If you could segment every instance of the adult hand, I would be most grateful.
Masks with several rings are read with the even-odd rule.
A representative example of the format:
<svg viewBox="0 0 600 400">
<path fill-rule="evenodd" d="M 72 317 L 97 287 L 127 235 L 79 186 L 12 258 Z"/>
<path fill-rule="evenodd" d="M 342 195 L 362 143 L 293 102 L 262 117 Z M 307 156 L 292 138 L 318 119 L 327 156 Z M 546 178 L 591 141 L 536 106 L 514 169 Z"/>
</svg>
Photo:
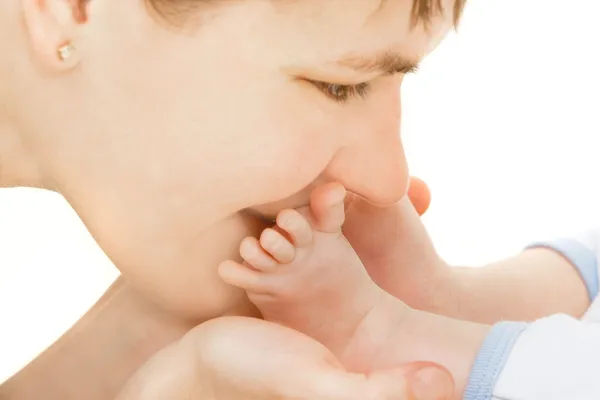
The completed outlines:
<svg viewBox="0 0 600 400">
<path fill-rule="evenodd" d="M 426 364 L 411 364 L 399 369 L 366 377 L 345 372 L 328 350 L 313 340 L 297 332 L 261 320 L 227 317 L 207 322 L 189 332 L 184 338 L 158 353 L 141 368 L 129 382 L 119 396 L 119 400 L 154 400 L 186 398 L 203 400 L 272 399 L 350 400 L 354 399 L 435 400 L 449 398 L 454 388 L 452 379 L 442 368 Z M 431 197 L 427 185 L 419 178 L 412 178 L 408 195 L 415 209 L 422 215 L 429 207 Z"/>
<path fill-rule="evenodd" d="M 243 317 L 222 317 L 202 324 L 190 332 L 182 339 L 158 353 L 131 379 L 117 399 L 122 400 L 175 400 L 179 399 L 202 400 L 333 400 L 445 400 L 450 398 L 454 389 L 453 380 L 445 369 L 429 363 L 415 363 L 390 371 L 381 371 L 368 376 L 348 373 L 325 347 L 308 337 L 295 331 L 266 321 Z"/>
</svg>

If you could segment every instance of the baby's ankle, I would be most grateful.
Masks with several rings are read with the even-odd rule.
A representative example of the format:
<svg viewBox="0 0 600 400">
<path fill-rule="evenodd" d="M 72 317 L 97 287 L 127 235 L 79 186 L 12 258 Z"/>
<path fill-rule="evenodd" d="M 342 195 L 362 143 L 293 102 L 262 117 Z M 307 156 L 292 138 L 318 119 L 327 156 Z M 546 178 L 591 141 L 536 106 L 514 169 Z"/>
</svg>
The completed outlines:
<svg viewBox="0 0 600 400">
<path fill-rule="evenodd" d="M 422 287 L 420 293 L 410 297 L 414 300 L 408 304 L 415 309 L 441 315 L 452 316 L 456 313 L 456 311 L 460 306 L 460 293 L 465 290 L 464 283 L 461 279 L 456 269 L 449 266 L 446 266 L 437 270 L 436 274 L 431 279 L 427 287 Z"/>
<path fill-rule="evenodd" d="M 395 333 L 404 326 L 406 321 L 410 320 L 412 315 L 415 311 L 402 302 L 385 291 L 381 290 L 378 301 L 365 316 L 358 326 L 349 344 L 345 349 L 340 358 L 342 362 L 350 371 L 364 373 L 371 372 L 372 368 L 376 365 L 378 360 L 389 345 L 388 342 Z"/>
</svg>

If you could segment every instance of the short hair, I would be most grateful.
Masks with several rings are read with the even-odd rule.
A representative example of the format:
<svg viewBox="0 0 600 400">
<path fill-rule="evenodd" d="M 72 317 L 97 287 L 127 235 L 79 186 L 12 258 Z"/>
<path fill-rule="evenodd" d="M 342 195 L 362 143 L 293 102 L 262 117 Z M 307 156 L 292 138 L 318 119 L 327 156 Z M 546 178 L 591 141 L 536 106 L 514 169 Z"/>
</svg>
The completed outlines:
<svg viewBox="0 0 600 400">
<path fill-rule="evenodd" d="M 202 5 L 209 6 L 219 2 L 219 0 L 148 0 L 155 10 L 159 11 L 160 14 L 168 18 L 184 15 L 195 10 Z M 412 0 L 413 4 L 411 14 L 411 20 L 414 25 L 421 23 L 427 24 L 436 16 L 444 12 L 442 0 Z M 466 0 L 454 0 L 453 15 L 454 26 L 457 26 L 466 2 Z"/>
<path fill-rule="evenodd" d="M 423 22 L 428 24 L 434 16 L 444 13 L 442 0 L 413 0 L 412 15 L 411 15 L 413 23 Z M 454 26 L 457 26 L 463 11 L 466 1 L 467 0 L 454 0 L 453 13 L 453 18 Z"/>
</svg>

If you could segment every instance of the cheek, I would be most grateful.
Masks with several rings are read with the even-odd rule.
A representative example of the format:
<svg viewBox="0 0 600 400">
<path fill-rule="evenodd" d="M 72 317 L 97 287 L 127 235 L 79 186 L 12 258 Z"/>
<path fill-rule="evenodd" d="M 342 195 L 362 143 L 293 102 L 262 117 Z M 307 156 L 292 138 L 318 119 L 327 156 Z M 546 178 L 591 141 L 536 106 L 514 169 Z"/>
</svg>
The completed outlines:
<svg viewBox="0 0 600 400">
<path fill-rule="evenodd" d="M 325 169 L 335 154 L 337 144 L 332 139 L 333 133 L 325 131 L 320 126 L 299 115 L 281 117 L 265 123 L 259 132 L 254 133 L 252 143 L 247 143 L 247 148 L 240 149 L 239 166 L 238 173 L 243 174 L 237 179 L 244 185 L 237 185 L 237 192 L 235 196 L 242 202 L 236 205 L 240 208 L 245 208 L 259 204 L 270 203 L 293 195 L 312 183 Z"/>
<path fill-rule="evenodd" d="M 340 137 L 329 114 L 322 112 L 306 92 L 277 72 L 264 70 L 245 65 L 243 74 L 211 74 L 211 82 L 206 83 L 202 89 L 202 98 L 196 103 L 195 118 L 204 137 L 199 147 L 202 154 L 198 167 L 199 172 L 210 181 L 210 190 L 230 212 L 256 205 L 275 201 L 290 196 L 308 185 L 325 169 L 340 145 Z M 177 119 L 181 121 L 189 120 L 189 115 Z M 203 171 L 210 171 L 210 176 Z"/>
<path fill-rule="evenodd" d="M 178 54 L 189 54 L 189 48 L 160 63 L 160 71 L 148 71 L 153 76 L 163 76 L 161 80 L 147 80 L 148 76 L 130 79 L 137 82 L 135 91 L 123 91 L 120 96 L 106 96 L 114 100 L 112 110 L 122 110 L 117 129 L 103 129 L 115 132 L 112 148 L 106 149 L 111 155 L 114 173 L 110 176 L 137 182 L 136 189 L 142 199 L 152 199 L 164 209 L 167 202 L 170 216 L 173 208 L 184 209 L 200 205 L 217 213 L 230 212 L 287 197 L 307 186 L 324 170 L 339 146 L 338 130 L 333 126 L 334 120 L 319 110 L 302 89 L 282 77 L 281 73 L 255 65 L 234 52 L 220 51 L 217 55 L 195 63 L 184 62 Z M 146 110 L 143 118 L 134 111 L 138 110 Z M 186 71 L 181 65 L 189 66 Z"/>
</svg>

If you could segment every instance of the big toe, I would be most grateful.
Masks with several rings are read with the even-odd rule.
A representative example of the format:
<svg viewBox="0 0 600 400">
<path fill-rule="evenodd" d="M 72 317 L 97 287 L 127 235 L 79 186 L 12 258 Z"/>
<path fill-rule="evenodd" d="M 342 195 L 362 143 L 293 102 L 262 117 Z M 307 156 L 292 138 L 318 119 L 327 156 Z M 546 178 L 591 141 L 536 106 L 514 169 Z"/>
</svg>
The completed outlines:
<svg viewBox="0 0 600 400">
<path fill-rule="evenodd" d="M 340 183 L 330 183 L 317 187 L 311 194 L 310 205 L 314 228 L 321 232 L 334 233 L 340 231 L 345 218 L 344 201 L 346 194 L 345 188 Z"/>
</svg>

